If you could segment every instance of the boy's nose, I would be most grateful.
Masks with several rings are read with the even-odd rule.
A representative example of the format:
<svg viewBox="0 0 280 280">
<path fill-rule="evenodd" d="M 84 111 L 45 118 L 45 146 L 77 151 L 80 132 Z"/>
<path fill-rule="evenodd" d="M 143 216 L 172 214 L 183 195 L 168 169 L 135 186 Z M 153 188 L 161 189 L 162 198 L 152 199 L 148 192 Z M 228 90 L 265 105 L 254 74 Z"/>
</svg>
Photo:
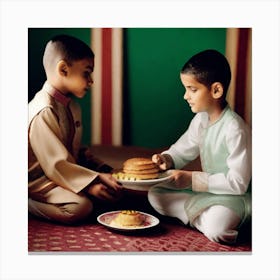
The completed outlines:
<svg viewBox="0 0 280 280">
<path fill-rule="evenodd" d="M 186 92 L 188 91 L 186 91 L 183 98 L 185 98 L 183 99 L 187 101 L 189 98 L 190 97 L 188 93 Z"/>
</svg>

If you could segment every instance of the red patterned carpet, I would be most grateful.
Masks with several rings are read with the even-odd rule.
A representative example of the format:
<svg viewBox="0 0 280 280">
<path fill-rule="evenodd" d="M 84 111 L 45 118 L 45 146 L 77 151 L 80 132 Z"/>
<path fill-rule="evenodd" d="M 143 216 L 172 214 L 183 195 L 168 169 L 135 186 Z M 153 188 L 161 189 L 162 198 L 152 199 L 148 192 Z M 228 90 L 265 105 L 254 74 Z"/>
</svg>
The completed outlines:
<svg viewBox="0 0 280 280">
<path fill-rule="evenodd" d="M 184 226 L 174 221 L 163 221 L 156 227 L 152 229 L 138 233 L 126 234 L 110 230 L 96 222 L 75 226 L 68 226 L 53 224 L 33 218 L 29 218 L 28 231 L 28 248 L 29 252 L 251 252 L 251 247 L 250 242 L 240 240 L 236 245 L 232 246 L 222 245 L 208 240 L 204 235 L 193 229 Z"/>
</svg>

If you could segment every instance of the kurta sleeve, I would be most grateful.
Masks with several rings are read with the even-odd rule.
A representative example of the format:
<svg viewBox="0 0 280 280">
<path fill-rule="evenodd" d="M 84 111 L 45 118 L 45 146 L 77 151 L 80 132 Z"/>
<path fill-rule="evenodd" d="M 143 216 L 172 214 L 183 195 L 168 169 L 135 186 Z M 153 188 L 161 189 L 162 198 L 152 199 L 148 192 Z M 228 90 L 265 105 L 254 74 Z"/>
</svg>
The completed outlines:
<svg viewBox="0 0 280 280">
<path fill-rule="evenodd" d="M 251 133 L 249 128 L 245 127 L 237 128 L 233 122 L 228 128 L 228 133 L 226 139 L 226 143 L 228 150 L 229 154 L 227 158 L 226 162 L 228 169 L 227 173 L 219 173 L 211 174 L 204 172 L 194 172 L 192 176 L 192 183 L 194 191 L 207 191 L 211 193 L 218 194 L 227 194 L 238 195 L 243 194 L 247 191 L 251 177 Z"/>
<path fill-rule="evenodd" d="M 63 143 L 58 121 L 57 117 L 50 107 L 47 107 L 34 117 L 29 128 L 29 138 L 30 144 L 35 155 L 46 176 L 57 184 L 76 193 L 78 193 L 93 181 L 98 176 L 97 172 L 91 170 L 81 166 L 76 163 L 74 158 L 68 151 Z"/>
</svg>

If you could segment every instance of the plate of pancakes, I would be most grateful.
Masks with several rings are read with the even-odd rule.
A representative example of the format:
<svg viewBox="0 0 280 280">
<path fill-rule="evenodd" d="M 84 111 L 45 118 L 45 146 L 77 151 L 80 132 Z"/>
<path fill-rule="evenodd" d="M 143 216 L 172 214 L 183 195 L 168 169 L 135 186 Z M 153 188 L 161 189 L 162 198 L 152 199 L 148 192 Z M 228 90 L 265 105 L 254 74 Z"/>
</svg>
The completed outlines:
<svg viewBox="0 0 280 280">
<path fill-rule="evenodd" d="M 104 213 L 100 215 L 97 217 L 97 221 L 104 226 L 116 230 L 127 231 L 131 231 L 147 229 L 157 226 L 160 222 L 159 219 L 152 215 L 140 211 L 134 210 L 116 210 L 118 211 L 113 211 Z"/>
<path fill-rule="evenodd" d="M 138 157 L 132 158 L 126 160 L 123 164 L 123 169 L 118 172 L 113 173 L 113 177 L 115 177 L 118 182 L 122 183 L 123 187 L 129 189 L 143 191 L 147 191 L 150 187 L 160 183 L 162 183 L 170 181 L 172 171 L 170 170 L 162 172 L 154 162 L 149 158 Z"/>
</svg>

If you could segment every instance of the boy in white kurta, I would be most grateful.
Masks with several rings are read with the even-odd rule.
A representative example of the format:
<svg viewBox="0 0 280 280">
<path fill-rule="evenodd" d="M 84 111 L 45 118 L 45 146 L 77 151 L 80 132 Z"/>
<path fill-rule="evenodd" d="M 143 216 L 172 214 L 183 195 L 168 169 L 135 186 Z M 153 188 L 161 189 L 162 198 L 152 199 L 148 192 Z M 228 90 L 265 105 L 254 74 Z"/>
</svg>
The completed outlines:
<svg viewBox="0 0 280 280">
<path fill-rule="evenodd" d="M 64 223 L 72 223 L 77 222 L 85 218 L 91 213 L 93 208 L 91 196 L 100 200 L 115 201 L 120 197 L 121 187 L 109 172 L 111 168 L 99 160 L 94 159 L 88 150 L 80 149 L 80 145 L 82 130 L 82 125 L 80 108 L 72 97 L 82 98 L 93 82 L 91 76 L 94 66 L 94 55 L 91 49 L 83 42 L 71 36 L 61 35 L 55 37 L 48 42 L 44 53 L 43 62 L 47 77 L 47 80 L 42 88 L 29 103 L 28 152 L 28 191 L 29 199 L 28 204 L 29 212 L 37 216 Z"/>
<path fill-rule="evenodd" d="M 151 205 L 161 214 L 178 218 L 185 224 L 189 223 L 205 234 L 211 241 L 230 243 L 235 242 L 238 234 L 238 229 L 242 224 L 250 219 L 251 213 L 251 195 L 247 192 L 251 177 L 251 131 L 242 118 L 232 111 L 226 102 L 225 97 L 231 77 L 229 65 L 225 57 L 217 51 L 208 50 L 200 53 L 191 58 L 184 66 L 181 72 L 181 80 L 186 90 L 184 98 L 190 105 L 193 112 L 197 113 L 193 119 L 187 131 L 167 150 L 162 153 L 153 156 L 153 160 L 164 170 L 174 168 L 171 182 L 165 186 L 157 186 L 151 189 L 148 195 Z M 178 170 L 200 155 L 202 171 L 196 171 Z"/>
</svg>

